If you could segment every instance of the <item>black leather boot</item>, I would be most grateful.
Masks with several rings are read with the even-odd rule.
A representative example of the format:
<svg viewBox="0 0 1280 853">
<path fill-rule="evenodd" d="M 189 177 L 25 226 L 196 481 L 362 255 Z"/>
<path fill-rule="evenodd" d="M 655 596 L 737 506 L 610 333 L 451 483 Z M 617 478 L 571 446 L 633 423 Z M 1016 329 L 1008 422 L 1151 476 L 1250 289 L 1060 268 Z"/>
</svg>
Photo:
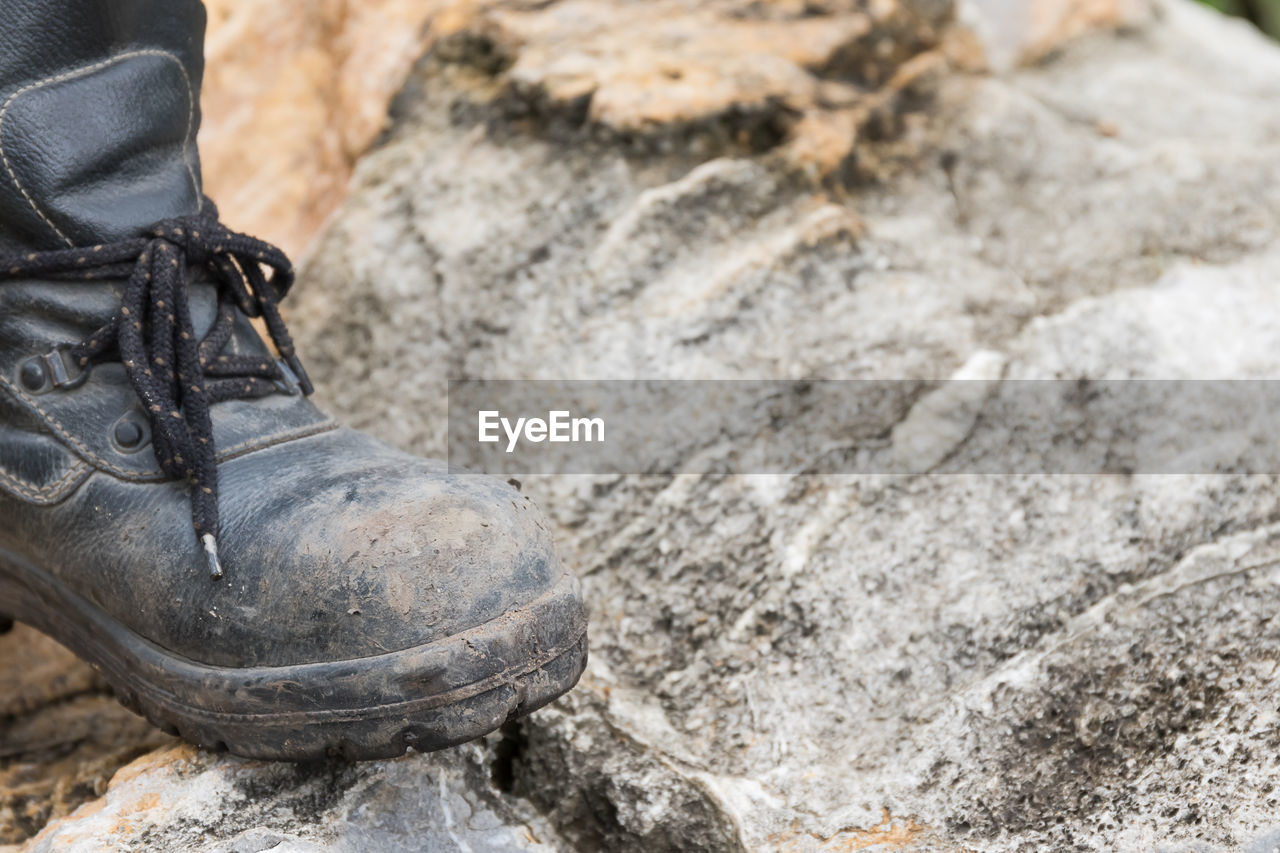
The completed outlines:
<svg viewBox="0 0 1280 853">
<path fill-rule="evenodd" d="M 449 473 L 443 463 L 417 459 L 333 422 L 306 399 L 310 387 L 276 306 L 293 281 L 289 261 L 271 245 L 225 230 L 202 190 L 196 143 L 204 10 L 195 0 L 28 0 L 4 5 L 0 32 L 0 622 L 11 616 L 56 637 L 100 670 L 125 703 L 161 726 L 199 743 L 254 757 L 301 760 L 332 754 L 368 759 L 442 747 L 477 737 L 565 692 L 576 682 L 586 662 L 585 616 L 576 580 L 556 560 L 545 522 L 528 499 L 496 479 Z M 263 318 L 279 358 L 264 345 L 246 316 Z"/>
</svg>

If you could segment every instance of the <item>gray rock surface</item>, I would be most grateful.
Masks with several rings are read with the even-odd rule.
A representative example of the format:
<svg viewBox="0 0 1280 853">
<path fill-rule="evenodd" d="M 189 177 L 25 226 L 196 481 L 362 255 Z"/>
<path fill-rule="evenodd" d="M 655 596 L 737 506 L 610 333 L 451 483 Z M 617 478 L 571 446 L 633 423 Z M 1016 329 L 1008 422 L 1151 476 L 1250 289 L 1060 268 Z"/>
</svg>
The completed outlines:
<svg viewBox="0 0 1280 853">
<path fill-rule="evenodd" d="M 52 827 L 29 844 L 31 851 L 90 853 L 107 849 L 159 851 L 199 850 L 211 853 L 315 853 L 322 851 L 409 853 L 426 850 L 448 853 L 496 853 L 515 850 L 548 853 L 564 846 L 537 816 L 527 825 L 518 813 L 477 792 L 493 787 L 489 775 L 493 759 L 479 743 L 431 757 L 412 754 L 398 761 L 357 764 L 334 763 L 311 765 L 272 764 L 210 755 L 185 746 L 158 751 L 120 770 L 106 796 Z"/>
<path fill-rule="evenodd" d="M 105 797 L 39 835 L 32 850 L 126 849 L 301 850 L 1273 850 L 1280 840 L 1280 490 L 1273 476 L 531 477 L 522 486 L 556 522 L 562 556 L 582 573 L 592 612 L 592 661 L 580 687 L 565 699 L 478 745 L 372 765 L 296 770 L 178 751 L 144 758 L 118 775 Z M 1280 48 L 1183 0 L 1164 0 L 1139 27 L 1077 39 L 1040 65 L 991 75 L 954 72 L 939 82 L 927 121 L 910 138 L 917 157 L 890 180 L 821 194 L 763 154 L 727 154 L 694 164 L 657 152 L 632 153 L 578 130 L 515 123 L 476 69 L 427 61 L 399 101 L 387 141 L 360 163 L 353 192 L 309 262 L 290 317 L 331 406 L 350 422 L 421 453 L 442 453 L 447 377 L 933 378 L 999 371 L 1012 377 L 1275 377 L 1280 365 Z"/>
</svg>

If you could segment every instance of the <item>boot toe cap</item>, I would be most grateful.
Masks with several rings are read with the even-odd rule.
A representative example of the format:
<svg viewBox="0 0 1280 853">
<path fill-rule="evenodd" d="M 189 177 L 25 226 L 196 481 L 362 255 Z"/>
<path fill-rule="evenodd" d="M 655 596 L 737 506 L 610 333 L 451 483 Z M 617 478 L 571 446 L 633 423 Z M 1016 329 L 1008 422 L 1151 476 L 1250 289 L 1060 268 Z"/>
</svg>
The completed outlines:
<svg viewBox="0 0 1280 853">
<path fill-rule="evenodd" d="M 531 500 L 507 484 L 487 476 L 449 472 L 443 463 L 413 458 L 345 429 L 332 434 L 266 451 L 250 470 L 223 474 L 225 580 L 205 590 L 215 615 L 199 620 L 210 635 L 193 639 L 207 662 L 251 666 L 271 666 L 365 657 L 432 643 L 498 618 L 565 585 L 566 575 L 556 557 L 546 521 Z M 258 482 L 263 467 L 280 472 L 266 483 Z"/>
</svg>

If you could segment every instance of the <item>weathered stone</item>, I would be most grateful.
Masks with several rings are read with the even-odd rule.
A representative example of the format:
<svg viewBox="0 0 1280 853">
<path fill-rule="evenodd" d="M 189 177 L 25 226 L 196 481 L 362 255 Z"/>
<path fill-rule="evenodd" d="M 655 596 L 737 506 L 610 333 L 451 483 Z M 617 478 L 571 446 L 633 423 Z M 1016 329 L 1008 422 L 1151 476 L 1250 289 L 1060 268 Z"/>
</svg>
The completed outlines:
<svg viewBox="0 0 1280 853">
<path fill-rule="evenodd" d="M 637 147 L 669 151 L 676 148 L 704 157 L 729 147 L 759 152 L 778 145 L 798 166 L 813 168 L 821 178 L 840 170 L 872 123 L 886 118 L 884 103 L 942 64 L 937 49 L 950 18 L 951 3 L 933 0 L 866 3 L 855 0 L 759 3 L 752 0 L 716 0 L 704 3 L 664 0 L 639 5 L 615 0 L 568 0 L 528 10 L 497 5 L 488 15 L 487 36 L 509 63 L 503 79 L 520 103 L 573 122 L 587 122 L 610 138 Z"/>
<path fill-rule="evenodd" d="M 1280 739 L 1277 596 L 1280 499 L 1276 478 L 1259 476 L 526 477 L 522 486 L 551 514 L 564 558 L 581 570 L 592 609 L 593 660 L 578 691 L 485 742 L 440 755 L 300 771 L 179 750 L 149 755 L 117 774 L 106 796 L 44 830 L 31 849 L 89 849 L 89 838 L 130 849 L 438 849 L 719 850 L 1269 850 L 1276 844 Z M 679 148 L 623 144 L 622 122 L 602 107 L 560 127 L 546 103 L 572 104 L 536 39 L 591 20 L 552 21 L 558 7 L 458 10 L 435 24 L 444 37 L 396 102 L 393 130 L 357 167 L 353 191 L 310 258 L 290 317 L 329 405 L 351 421 L 407 448 L 442 453 L 447 377 L 886 377 L 1257 377 L 1280 373 L 1280 127 L 1280 49 L 1182 0 L 1162 0 L 1134 38 L 1103 31 L 1067 40 L 1042 64 L 994 75 L 950 74 L 935 80 L 925 122 L 897 129 L 913 166 L 883 182 L 824 197 L 772 147 Z M 610 104 L 626 104 L 625 46 L 607 40 L 595 90 L 621 85 Z M 885 417 L 883 435 L 907 442 L 910 414 Z M 626 132 L 661 139 L 651 115 Z M 987 452 L 956 433 L 955 454 Z"/>
<path fill-rule="evenodd" d="M 96 673 L 56 643 L 24 625 L 0 636 L 0 769 L 0 846 L 25 840 L 48 821 L 66 815 L 87 800 L 100 796 L 118 767 L 171 740 L 117 703 Z"/>
<path fill-rule="evenodd" d="M 218 757 L 183 746 L 153 753 L 118 772 L 102 799 L 77 811 L 75 819 L 52 825 L 27 848 L 36 853 L 96 853 L 106 842 L 121 850 L 205 850 L 214 853 L 257 853 L 264 850 L 297 853 L 326 850 L 485 853 L 516 850 L 549 851 L 559 848 L 553 831 L 536 819 L 533 826 L 522 825 L 518 814 L 498 804 L 500 811 L 473 792 L 491 786 L 488 762 L 494 761 L 476 744 L 433 756 L 411 756 L 396 762 L 304 764 L 265 763 Z"/>
<path fill-rule="evenodd" d="M 231 224 L 299 254 L 344 196 L 353 164 L 384 128 L 387 106 L 417 56 L 443 38 L 440 53 L 484 72 L 523 110 L 579 122 L 586 120 L 633 145 L 684 148 L 735 146 L 762 150 L 786 141 L 780 152 L 796 167 L 820 179 L 848 168 L 858 137 L 896 120 L 896 100 L 935 74 L 943 62 L 938 47 L 951 15 L 948 0 L 772 2 L 729 0 L 701 3 L 668 0 L 640 5 L 614 0 L 560 0 L 552 4 L 507 0 L 380 0 L 356 4 L 336 0 L 210 0 L 201 143 L 207 189 Z"/>
</svg>

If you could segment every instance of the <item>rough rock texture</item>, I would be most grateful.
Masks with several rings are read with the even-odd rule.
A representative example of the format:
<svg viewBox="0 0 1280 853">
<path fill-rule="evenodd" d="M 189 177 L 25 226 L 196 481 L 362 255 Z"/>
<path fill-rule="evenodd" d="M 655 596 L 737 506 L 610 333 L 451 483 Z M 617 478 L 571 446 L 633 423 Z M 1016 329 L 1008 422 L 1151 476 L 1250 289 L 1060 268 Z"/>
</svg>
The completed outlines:
<svg viewBox="0 0 1280 853">
<path fill-rule="evenodd" d="M 101 795 L 114 772 L 125 763 L 172 740 L 118 704 L 95 673 L 58 644 L 24 625 L 0 637 L 0 741 L 0 846 L 26 839 L 51 819 L 65 815 L 85 801 Z"/>
<path fill-rule="evenodd" d="M 554 136 L 573 138 L 583 128 L 631 153 L 678 153 L 687 161 L 704 160 L 727 149 L 754 152 L 776 149 L 785 162 L 815 177 L 844 176 L 868 169 L 853 156 L 865 136 L 898 136 L 902 130 L 901 100 L 922 89 L 943 64 L 942 39 L 953 13 L 949 0 L 868 3 L 860 0 L 761 3 L 756 0 L 660 0 L 639 4 L 622 0 L 563 0 L 554 4 L 496 3 L 470 18 L 457 13 L 439 54 L 444 61 L 465 64 L 491 74 L 499 72 L 506 118 L 528 119 Z"/>
<path fill-rule="evenodd" d="M 366 765 L 288 769 L 174 749 L 147 755 L 116 775 L 106 795 L 37 834 L 28 849 L 395 850 L 1272 850 L 1280 841 L 1280 616 L 1280 491 L 1274 477 L 1222 476 L 1046 476 L 527 478 L 523 485 L 556 522 L 563 557 L 582 571 L 593 615 L 593 659 L 579 690 L 528 720 L 455 752 Z M 357 166 L 353 190 L 309 260 L 291 319 L 330 405 L 349 420 L 408 448 L 441 453 L 446 377 L 939 377 L 1000 372 L 1013 377 L 1266 377 L 1280 375 L 1280 79 L 1280 50 L 1248 29 L 1178 0 L 1163 0 L 1117 26 L 1123 4 L 1082 4 L 1103 33 L 1065 26 L 1049 51 L 1034 27 L 1010 30 L 996 0 L 968 7 L 989 56 L 1050 58 L 998 74 L 974 73 L 973 41 L 954 33 L 893 63 L 941 50 L 952 66 L 918 86 L 868 88 L 884 121 L 860 126 L 851 169 L 799 170 L 791 154 L 809 108 L 766 98 L 753 103 L 780 131 L 742 144 L 737 111 L 636 104 L 621 40 L 597 39 L 599 65 L 547 47 L 591 15 L 555 16 L 570 2 L 458 13 L 394 105 L 392 132 Z M 707 3 L 687 15 L 734 14 L 749 27 L 804 27 L 803 14 L 843 15 L 855 4 Z M 874 9 L 943 16 L 940 6 L 884 3 Z M 816 80 L 812 64 L 775 46 L 768 51 Z M 582 63 L 566 83 L 561 63 Z"/>
<path fill-rule="evenodd" d="M 695 158 L 707 158 L 710 148 L 733 146 L 757 151 L 787 140 L 780 152 L 796 167 L 821 176 L 868 166 L 850 161 L 861 134 L 894 134 L 894 99 L 919 87 L 941 68 L 941 39 L 952 16 L 951 0 L 919 0 L 915 2 L 699 0 L 656 0 L 640 4 L 623 0 L 294 0 L 207 0 L 209 21 L 201 145 L 207 190 L 218 201 L 228 224 L 272 240 L 290 252 L 301 252 L 344 196 L 353 165 L 385 127 L 388 101 L 402 85 L 413 60 L 432 47 L 454 60 L 500 75 L 507 108 L 538 121 L 577 125 L 585 118 L 619 142 L 682 150 Z M 1091 23 L 1101 13 L 1080 14 L 1059 0 L 1058 7 L 1027 19 L 1041 41 L 1065 27 Z"/>
<path fill-rule="evenodd" d="M 525 804 L 509 805 L 495 790 L 491 772 L 495 756 L 478 743 L 433 756 L 411 755 L 393 762 L 307 764 L 265 763 L 219 758 L 184 745 L 154 752 L 118 772 L 104 798 L 80 809 L 73 819 L 53 826 L 25 849 L 54 853 L 93 853 L 113 844 L 132 850 L 200 850 L 212 853 L 311 853 L 324 850 L 465 853 L 495 853 L 518 850 L 545 853 L 565 847 L 543 818 Z"/>
</svg>

